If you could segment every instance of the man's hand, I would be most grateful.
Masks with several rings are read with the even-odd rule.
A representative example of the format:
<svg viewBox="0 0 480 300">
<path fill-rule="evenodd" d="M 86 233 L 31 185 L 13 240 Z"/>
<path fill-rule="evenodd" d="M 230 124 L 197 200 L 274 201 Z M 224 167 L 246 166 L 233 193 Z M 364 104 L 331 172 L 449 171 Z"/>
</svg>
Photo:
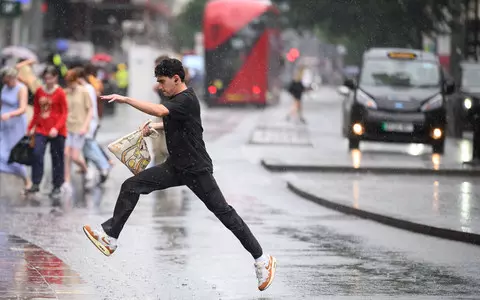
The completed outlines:
<svg viewBox="0 0 480 300">
<path fill-rule="evenodd" d="M 116 94 L 112 94 L 108 95 L 103 95 L 99 97 L 103 100 L 107 100 L 109 103 L 115 101 L 120 103 L 124 103 L 127 102 L 128 99 L 129 98 L 124 96 Z"/>
<path fill-rule="evenodd" d="M 146 137 L 150 136 L 153 132 L 153 131 L 150 125 L 145 125 L 145 126 L 138 128 L 141 129 L 142 133 L 143 136 Z"/>
<path fill-rule="evenodd" d="M 56 128 L 52 128 L 49 133 L 49 137 L 54 138 L 58 136 L 58 130 Z"/>
</svg>

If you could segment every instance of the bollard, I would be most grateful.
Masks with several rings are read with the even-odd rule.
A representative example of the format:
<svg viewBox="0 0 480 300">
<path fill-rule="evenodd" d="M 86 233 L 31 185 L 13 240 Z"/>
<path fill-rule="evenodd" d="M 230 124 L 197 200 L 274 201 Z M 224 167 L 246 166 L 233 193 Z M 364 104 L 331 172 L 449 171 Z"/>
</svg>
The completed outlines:
<svg viewBox="0 0 480 300">
<path fill-rule="evenodd" d="M 480 115 L 478 112 L 474 115 L 473 120 L 473 144 L 472 157 L 472 161 L 477 161 L 477 163 L 480 159 Z"/>
<path fill-rule="evenodd" d="M 473 143 L 472 155 L 472 159 L 473 160 L 464 162 L 466 164 L 473 165 L 475 166 L 480 165 L 480 107 L 478 104 L 477 106 L 473 108 L 474 112 L 471 116 L 470 121 L 472 122 L 473 132 L 473 140 L 472 145 Z"/>
</svg>

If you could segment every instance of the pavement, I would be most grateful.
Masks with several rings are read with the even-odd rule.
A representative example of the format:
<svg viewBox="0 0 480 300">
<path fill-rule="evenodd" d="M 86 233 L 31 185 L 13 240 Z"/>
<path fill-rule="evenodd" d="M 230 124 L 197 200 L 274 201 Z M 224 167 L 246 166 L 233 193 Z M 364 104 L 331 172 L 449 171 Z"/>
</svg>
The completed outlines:
<svg viewBox="0 0 480 300">
<path fill-rule="evenodd" d="M 480 245 L 480 189 L 471 181 L 455 178 L 430 178 L 423 176 L 411 176 L 408 181 L 398 181 L 397 175 L 354 175 L 317 174 L 313 175 L 299 175 L 288 181 L 288 186 L 293 192 L 317 203 L 342 212 L 373 220 L 381 223 L 416 232 L 458 241 Z M 406 191 L 415 191 L 414 195 Z"/>
<path fill-rule="evenodd" d="M 227 200 L 239 212 L 267 252 L 278 258 L 278 272 L 275 281 L 266 292 L 258 292 L 252 259 L 239 243 L 188 189 L 181 187 L 143 195 L 120 237 L 118 250 L 110 257 L 103 256 L 85 237 L 80 226 L 84 224 L 98 224 L 111 216 L 119 186 L 131 175 L 126 167 L 117 163 L 104 187 L 96 187 L 87 192 L 81 188 L 81 178 L 74 177 L 73 192 L 64 194 L 61 207 L 53 208 L 45 195 L 30 200 L 12 196 L 0 200 L 0 232 L 7 236 L 16 236 L 53 256 L 78 275 L 78 284 L 68 285 L 62 280 L 63 295 L 53 288 L 52 297 L 76 299 L 477 299 L 479 292 L 480 247 L 412 233 L 322 207 L 291 192 L 286 186 L 287 181 L 300 176 L 315 176 L 320 174 L 291 172 L 274 174 L 260 165 L 262 158 L 273 156 L 282 157 L 312 155 L 312 151 L 332 155 L 346 144 L 338 135 L 336 125 L 339 104 L 332 89 L 324 88 L 305 102 L 308 124 L 302 134 L 280 133 L 268 124 L 268 120 L 283 121 L 290 99 L 284 94 L 280 105 L 263 110 L 252 108 L 231 109 L 227 108 L 204 109 L 205 142 L 215 164 L 215 176 Z M 116 115 L 104 120 L 99 140 L 105 144 L 135 129 L 146 118 L 120 105 Z M 13 296 L 7 299 L 49 298 L 36 290 L 26 298 L 16 286 L 28 286 L 25 278 L 1 272 L 0 285 Z M 330 190 L 345 193 L 339 176 Z M 0 249 L 0 264 L 5 264 L 8 246 Z M 391 180 L 408 182 L 411 177 L 405 175 Z M 265 127 L 269 128 L 266 134 L 254 134 Z M 43 189 L 48 193 L 48 174 Z M 20 257 L 29 251 L 18 251 Z M 310 143 L 304 143 L 306 133 Z"/>
<path fill-rule="evenodd" d="M 411 157 L 399 159 L 390 153 L 382 154 L 372 152 L 364 154 L 361 150 L 354 150 L 349 154 L 344 153 L 333 156 L 323 156 L 318 158 L 306 156 L 300 157 L 271 158 L 269 157 L 262 160 L 262 165 L 269 170 L 284 172 L 289 171 L 333 173 L 371 174 L 422 175 L 432 175 L 470 177 L 480 177 L 480 167 L 453 161 L 436 154 L 426 155 L 416 158 Z"/>
</svg>

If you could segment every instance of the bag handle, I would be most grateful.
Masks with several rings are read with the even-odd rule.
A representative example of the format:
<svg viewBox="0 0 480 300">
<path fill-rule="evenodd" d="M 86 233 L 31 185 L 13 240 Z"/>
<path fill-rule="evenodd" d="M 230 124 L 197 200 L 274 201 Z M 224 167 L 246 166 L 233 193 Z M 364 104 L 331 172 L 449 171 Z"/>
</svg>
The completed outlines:
<svg viewBox="0 0 480 300">
<path fill-rule="evenodd" d="M 149 136 L 151 137 L 159 137 L 160 135 L 157 130 L 156 130 L 153 128 L 149 129 L 155 134 L 151 135 Z M 152 123 L 152 120 L 150 119 L 146 121 L 141 127 L 142 128 L 138 130 L 141 131 L 147 126 L 151 123 Z"/>
</svg>

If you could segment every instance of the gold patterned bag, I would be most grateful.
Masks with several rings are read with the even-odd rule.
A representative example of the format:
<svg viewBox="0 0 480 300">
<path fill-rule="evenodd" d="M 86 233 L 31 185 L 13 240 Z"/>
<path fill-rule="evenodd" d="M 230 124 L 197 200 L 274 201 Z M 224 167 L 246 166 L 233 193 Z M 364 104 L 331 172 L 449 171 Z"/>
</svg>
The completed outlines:
<svg viewBox="0 0 480 300">
<path fill-rule="evenodd" d="M 135 131 L 113 142 L 108 145 L 108 149 L 135 175 L 143 171 L 149 164 L 151 160 L 151 156 L 141 129 Z M 152 121 L 150 120 L 141 127 L 143 128 L 149 124 Z"/>
</svg>

